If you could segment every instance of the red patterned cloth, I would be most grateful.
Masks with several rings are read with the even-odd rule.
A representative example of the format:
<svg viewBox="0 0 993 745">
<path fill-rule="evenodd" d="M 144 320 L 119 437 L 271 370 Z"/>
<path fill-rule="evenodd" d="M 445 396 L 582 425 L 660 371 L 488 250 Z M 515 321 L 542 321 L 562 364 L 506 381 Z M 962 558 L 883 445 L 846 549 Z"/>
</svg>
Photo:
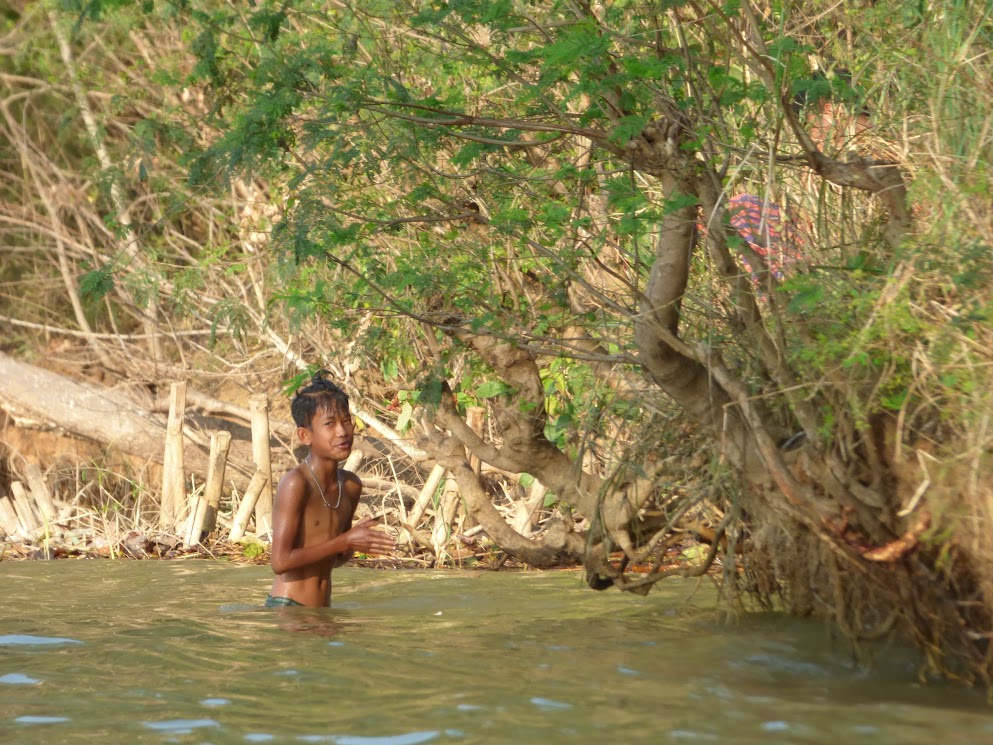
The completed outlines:
<svg viewBox="0 0 993 745">
<path fill-rule="evenodd" d="M 804 240 L 793 218 L 787 213 L 785 221 L 778 205 L 751 194 L 743 194 L 731 198 L 728 203 L 729 223 L 747 243 L 749 248 L 762 259 L 764 266 L 778 281 L 782 281 L 802 260 Z M 752 268 L 748 256 L 742 256 L 741 261 L 754 280 L 759 281 L 759 267 Z"/>
</svg>

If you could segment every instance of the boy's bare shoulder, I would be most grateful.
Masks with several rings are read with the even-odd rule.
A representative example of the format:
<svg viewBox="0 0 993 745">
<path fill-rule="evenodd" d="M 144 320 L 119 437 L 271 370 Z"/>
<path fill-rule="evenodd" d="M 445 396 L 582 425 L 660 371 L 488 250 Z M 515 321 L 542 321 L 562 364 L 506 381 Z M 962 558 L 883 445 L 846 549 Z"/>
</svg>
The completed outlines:
<svg viewBox="0 0 993 745">
<path fill-rule="evenodd" d="M 347 485 L 354 485 L 361 489 L 363 485 L 360 477 L 355 473 L 348 470 L 342 469 L 342 481 Z"/>
<path fill-rule="evenodd" d="M 308 487 L 308 483 L 307 476 L 301 471 L 301 463 L 286 472 L 281 479 L 277 487 L 277 492 L 296 493 L 305 493 Z"/>
<path fill-rule="evenodd" d="M 350 499 L 357 499 L 361 494 L 363 488 L 363 484 L 359 476 L 354 472 L 342 469 L 342 483 L 344 486 L 346 496 Z"/>
</svg>

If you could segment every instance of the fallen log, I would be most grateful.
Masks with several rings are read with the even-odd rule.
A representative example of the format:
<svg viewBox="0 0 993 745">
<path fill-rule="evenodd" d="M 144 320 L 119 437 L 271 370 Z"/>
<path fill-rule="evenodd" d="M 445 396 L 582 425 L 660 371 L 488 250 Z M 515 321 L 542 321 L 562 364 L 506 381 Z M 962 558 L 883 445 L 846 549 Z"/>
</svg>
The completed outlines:
<svg viewBox="0 0 993 745">
<path fill-rule="evenodd" d="M 125 455 L 145 463 L 163 465 L 167 430 L 167 410 L 143 387 L 130 389 L 125 386 L 106 388 L 21 361 L 0 352 L 0 438 L 29 459 L 41 461 L 75 452 L 80 461 L 87 460 L 88 443 L 94 443 L 100 453 Z M 232 431 L 224 481 L 225 491 L 232 486 L 244 494 L 257 470 L 249 431 L 226 420 L 191 412 L 187 409 L 183 456 L 185 472 L 204 484 L 209 470 L 209 444 L 211 436 L 219 430 Z M 277 421 L 270 432 L 271 470 L 276 480 L 298 462 L 298 457 L 280 437 L 295 434 L 286 422 Z M 407 483 L 384 479 L 373 473 L 362 473 L 368 492 L 398 490 L 410 503 L 417 497 L 418 488 Z M 203 410 L 215 410 L 237 419 L 251 414 L 250 410 L 194 393 L 194 405 Z M 367 457 L 379 459 L 389 457 L 395 443 L 366 435 L 357 438 L 356 451 L 362 449 Z M 30 431 L 33 442 L 48 440 L 32 454 L 24 445 Z"/>
<path fill-rule="evenodd" d="M 20 361 L 0 352 L 0 407 L 19 427 L 51 431 L 99 443 L 109 450 L 133 456 L 148 462 L 162 464 L 167 430 L 166 418 L 152 412 L 136 393 L 130 392 L 125 388 L 102 388 Z M 229 457 L 227 481 L 244 490 L 257 469 L 251 460 L 251 443 L 245 443 L 246 454 L 236 453 Z M 208 451 L 187 437 L 183 455 L 187 471 L 205 480 L 208 469 Z"/>
</svg>

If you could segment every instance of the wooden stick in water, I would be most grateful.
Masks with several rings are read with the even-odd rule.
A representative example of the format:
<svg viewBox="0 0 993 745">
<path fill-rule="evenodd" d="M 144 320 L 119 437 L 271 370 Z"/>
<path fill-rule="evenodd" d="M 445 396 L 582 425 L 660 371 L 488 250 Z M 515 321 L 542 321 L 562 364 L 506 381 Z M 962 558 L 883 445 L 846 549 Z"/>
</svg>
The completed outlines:
<svg viewBox="0 0 993 745">
<path fill-rule="evenodd" d="M 40 526 L 39 521 L 33 510 L 32 503 L 28 496 L 24 486 L 21 482 L 15 481 L 10 484 L 12 503 L 23 533 L 26 536 L 31 536 Z"/>
<path fill-rule="evenodd" d="M 211 435 L 211 446 L 206 484 L 203 493 L 196 498 L 191 508 L 193 516 L 184 544 L 188 547 L 198 543 L 205 528 L 209 531 L 214 526 L 223 483 L 227 455 L 232 435 L 224 430 Z"/>
<path fill-rule="evenodd" d="M 255 511 L 256 534 L 260 537 L 271 534 L 271 525 L 273 502 L 270 443 L 269 413 L 269 402 L 266 394 L 257 394 L 250 397 L 249 402 L 252 413 L 252 420 L 251 424 L 252 432 L 253 456 L 257 469 L 264 471 L 267 476 L 266 482 L 256 502 Z"/>
<path fill-rule="evenodd" d="M 217 447 L 217 457 L 216 464 L 213 460 L 214 446 L 212 437 L 211 458 L 209 465 L 205 493 L 208 503 L 203 529 L 209 532 L 215 528 L 223 487 L 226 465 L 231 439 L 231 433 L 226 431 L 220 431 L 216 433 Z"/>
<path fill-rule="evenodd" d="M 0 531 L 8 535 L 12 535 L 20 532 L 20 525 L 13 504 L 12 498 L 5 495 L 0 495 Z"/>
<path fill-rule="evenodd" d="M 412 542 L 415 541 L 425 548 L 433 552 L 435 547 L 432 544 L 431 539 L 427 537 L 419 531 L 412 527 L 410 523 L 404 524 L 404 528 L 411 538 Z"/>
<path fill-rule="evenodd" d="M 186 380 L 171 384 L 170 393 L 170 409 L 167 428 L 163 467 L 160 515 L 160 528 L 172 533 L 181 522 L 180 512 L 185 505 L 185 467 L 183 423 L 185 418 Z"/>
<path fill-rule="evenodd" d="M 526 500 L 521 502 L 516 505 L 516 513 L 513 527 L 517 532 L 526 537 L 531 533 L 531 529 L 534 521 L 534 515 L 543 504 L 548 489 L 536 480 L 531 484 L 530 495 Z"/>
<path fill-rule="evenodd" d="M 43 518 L 50 521 L 55 516 L 57 511 L 55 507 L 47 484 L 39 466 L 34 463 L 29 463 L 26 468 L 25 472 L 30 492 Z"/>
<path fill-rule="evenodd" d="M 230 542 L 236 542 L 242 539 L 246 532 L 248 523 L 261 493 L 267 484 L 271 486 L 271 476 L 260 468 L 253 477 L 246 490 L 233 522 L 229 537 Z"/>
<path fill-rule="evenodd" d="M 419 495 L 409 516 L 408 524 L 416 528 L 421 520 L 426 509 L 445 474 L 446 470 L 443 466 L 436 464 L 432 470 Z M 410 536 L 405 533 L 400 536 L 400 542 L 411 542 Z"/>
</svg>

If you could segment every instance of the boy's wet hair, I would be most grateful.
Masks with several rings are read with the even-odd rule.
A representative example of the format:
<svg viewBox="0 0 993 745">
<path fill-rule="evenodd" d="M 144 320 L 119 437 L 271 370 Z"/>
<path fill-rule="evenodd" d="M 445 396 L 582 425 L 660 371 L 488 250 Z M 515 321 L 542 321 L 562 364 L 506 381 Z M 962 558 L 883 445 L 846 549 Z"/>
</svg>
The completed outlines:
<svg viewBox="0 0 993 745">
<path fill-rule="evenodd" d="M 320 411 L 343 415 L 349 413 L 349 399 L 345 392 L 326 377 L 330 374 L 325 370 L 319 370 L 314 374 L 310 383 L 298 389 L 291 403 L 291 411 L 295 424 L 299 427 L 310 427 L 314 416 Z"/>
</svg>

